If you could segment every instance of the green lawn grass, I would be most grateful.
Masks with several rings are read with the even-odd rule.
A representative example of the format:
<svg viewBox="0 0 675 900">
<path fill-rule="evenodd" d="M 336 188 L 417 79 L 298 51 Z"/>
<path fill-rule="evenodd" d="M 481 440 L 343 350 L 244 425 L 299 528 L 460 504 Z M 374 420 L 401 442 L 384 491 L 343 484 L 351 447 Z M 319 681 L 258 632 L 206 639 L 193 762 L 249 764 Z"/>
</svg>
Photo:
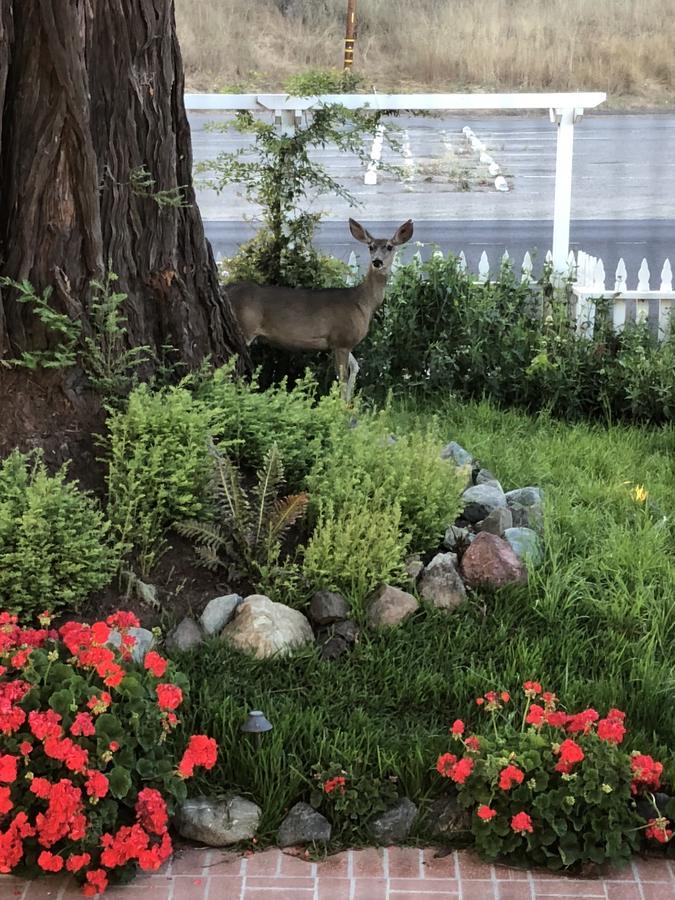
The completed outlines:
<svg viewBox="0 0 675 900">
<path fill-rule="evenodd" d="M 448 405 L 426 412 L 402 406 L 392 412 L 392 430 L 408 428 L 431 413 L 438 417 L 449 440 L 457 440 L 497 475 L 506 490 L 535 483 L 544 487 L 546 504 L 546 561 L 525 586 L 493 595 L 474 595 L 461 610 L 448 616 L 425 608 L 401 627 L 384 633 L 366 633 L 350 657 L 336 663 L 320 661 L 313 647 L 284 660 L 255 661 L 234 652 L 218 641 L 178 661 L 193 685 L 184 728 L 213 735 L 222 747 L 218 765 L 199 785 L 205 789 L 232 789 L 249 794 L 265 809 L 261 837 L 271 837 L 288 806 L 307 794 L 312 765 L 361 763 L 379 773 L 399 776 L 403 792 L 417 800 L 431 797 L 440 788 L 433 768 L 437 753 L 449 748 L 448 725 L 461 716 L 479 733 L 487 727 L 487 718 L 472 701 L 491 687 L 516 692 L 524 679 L 539 679 L 570 708 L 617 706 L 627 712 L 627 747 L 650 752 L 665 763 L 668 785 L 675 786 L 675 582 L 673 501 L 675 497 L 675 428 L 653 430 L 632 426 L 569 425 L 546 417 L 499 410 L 488 404 Z M 264 709 L 275 730 L 256 743 L 239 733 L 239 726 L 250 708 Z M 634 500 L 630 490 L 637 482 L 649 491 L 646 504 Z"/>
</svg>

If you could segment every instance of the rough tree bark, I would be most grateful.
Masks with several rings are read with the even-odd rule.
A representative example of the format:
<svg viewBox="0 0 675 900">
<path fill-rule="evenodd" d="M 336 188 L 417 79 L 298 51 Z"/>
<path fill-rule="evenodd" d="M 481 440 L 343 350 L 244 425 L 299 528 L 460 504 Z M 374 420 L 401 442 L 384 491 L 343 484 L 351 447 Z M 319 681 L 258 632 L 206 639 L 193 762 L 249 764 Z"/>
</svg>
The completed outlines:
<svg viewBox="0 0 675 900">
<path fill-rule="evenodd" d="M 219 286 L 213 254 L 205 236 L 192 185 L 192 158 L 189 129 L 183 101 L 183 68 L 175 30 L 173 0 L 0 0 L 0 274 L 28 280 L 41 291 L 52 284 L 54 307 L 89 326 L 86 300 L 90 281 L 108 270 L 119 275 L 118 287 L 127 293 L 128 344 L 175 348 L 178 358 L 193 368 L 208 354 L 217 364 L 243 348 L 228 302 Z M 25 431 L 46 430 L 39 417 L 55 410 L 77 421 L 79 405 L 86 393 L 74 372 L 36 375 L 0 367 L 0 402 L 5 423 L 5 446 L 15 428 L 18 442 Z M 17 357 L 24 349 L 45 349 L 54 341 L 26 304 L 17 303 L 11 290 L 0 293 L 0 361 Z M 185 207 L 163 207 L 132 185 L 133 173 L 145 169 L 155 181 L 154 192 L 183 188 Z"/>
</svg>

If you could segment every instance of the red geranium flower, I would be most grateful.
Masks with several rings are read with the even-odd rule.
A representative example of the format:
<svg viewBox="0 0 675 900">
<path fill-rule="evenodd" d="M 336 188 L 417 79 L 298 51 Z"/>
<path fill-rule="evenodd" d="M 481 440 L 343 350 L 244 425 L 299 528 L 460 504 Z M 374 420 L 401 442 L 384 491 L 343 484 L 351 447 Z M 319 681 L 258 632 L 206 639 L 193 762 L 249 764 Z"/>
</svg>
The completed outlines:
<svg viewBox="0 0 675 900">
<path fill-rule="evenodd" d="M 581 747 L 572 739 L 566 739 L 554 752 L 560 756 L 560 760 L 554 767 L 556 771 L 563 773 L 570 773 L 574 765 L 584 759 L 584 753 Z"/>
<path fill-rule="evenodd" d="M 98 799 L 102 799 L 107 795 L 109 788 L 108 778 L 102 773 L 96 770 L 89 770 L 87 773 L 87 780 L 85 783 L 85 788 L 88 796 Z"/>
<path fill-rule="evenodd" d="M 465 741 L 465 745 L 469 751 L 476 752 L 480 752 L 480 739 L 476 736 L 468 736 Z"/>
<path fill-rule="evenodd" d="M 476 815 L 485 822 L 489 821 L 497 815 L 496 810 L 492 809 L 486 805 L 481 805 L 478 809 Z"/>
<path fill-rule="evenodd" d="M 451 728 L 451 733 L 456 736 L 460 736 L 464 733 L 465 727 L 464 722 L 458 718 L 454 722 Z"/>
<path fill-rule="evenodd" d="M 74 873 L 88 865 L 91 861 L 91 856 L 87 852 L 79 855 L 75 854 L 70 855 L 66 861 L 65 867 L 70 872 Z"/>
<path fill-rule="evenodd" d="M 64 865 L 64 861 L 62 857 L 55 855 L 48 851 L 44 850 L 39 854 L 37 861 L 38 865 L 45 871 L 55 873 L 61 871 Z"/>
<path fill-rule="evenodd" d="M 144 667 L 152 673 L 155 677 L 159 678 L 164 675 L 168 666 L 168 661 L 154 651 L 149 651 L 144 658 Z"/>
<path fill-rule="evenodd" d="M 645 788 L 652 791 L 658 790 L 660 784 L 660 777 L 663 771 L 663 765 L 659 762 L 655 761 L 651 756 L 637 753 L 631 757 L 631 768 L 633 772 L 633 780 L 631 784 L 631 793 L 636 794 Z"/>
<path fill-rule="evenodd" d="M 325 794 L 330 794 L 337 790 L 343 795 L 345 792 L 346 778 L 342 776 L 337 776 L 323 783 L 323 790 Z"/>
<path fill-rule="evenodd" d="M 669 842 L 673 835 L 673 831 L 667 827 L 670 823 L 664 816 L 657 819 L 650 819 L 645 830 L 645 836 L 663 844 Z"/>
<path fill-rule="evenodd" d="M 439 757 L 436 764 L 436 768 L 440 775 L 444 777 L 450 777 L 452 769 L 457 761 L 457 757 L 453 754 L 449 753 L 445 753 Z"/>
<path fill-rule="evenodd" d="M 532 698 L 542 693 L 542 687 L 539 682 L 531 681 L 526 681 L 523 686 L 524 691 L 527 697 Z"/>
<path fill-rule="evenodd" d="M 502 769 L 499 776 L 499 786 L 501 789 L 506 791 L 511 789 L 514 785 L 520 785 L 524 780 L 524 773 L 521 769 L 514 765 L 509 765 Z"/>
<path fill-rule="evenodd" d="M 156 692 L 158 699 L 158 703 L 161 709 L 166 710 L 175 710 L 181 704 L 183 697 L 182 690 L 178 686 L 168 683 L 161 683 L 156 686 Z"/>
<path fill-rule="evenodd" d="M 533 826 L 531 817 L 526 812 L 520 812 L 513 816 L 511 820 L 511 829 L 517 833 L 527 833 L 525 832 L 533 833 Z"/>
<path fill-rule="evenodd" d="M 0 755 L 0 783 L 11 784 L 15 782 L 17 777 L 17 769 L 18 757 L 10 754 L 6 754 L 4 755 Z"/>
</svg>

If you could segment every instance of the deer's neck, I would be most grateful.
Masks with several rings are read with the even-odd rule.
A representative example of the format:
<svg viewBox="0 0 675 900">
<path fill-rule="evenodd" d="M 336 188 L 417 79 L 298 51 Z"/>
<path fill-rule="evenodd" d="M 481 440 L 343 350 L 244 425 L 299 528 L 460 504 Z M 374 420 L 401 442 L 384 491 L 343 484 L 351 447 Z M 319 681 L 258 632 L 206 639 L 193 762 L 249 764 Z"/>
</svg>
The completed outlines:
<svg viewBox="0 0 675 900">
<path fill-rule="evenodd" d="M 362 282 L 359 300 L 361 304 L 371 317 L 375 312 L 384 302 L 388 273 L 376 269 L 370 265 L 365 280 Z"/>
</svg>

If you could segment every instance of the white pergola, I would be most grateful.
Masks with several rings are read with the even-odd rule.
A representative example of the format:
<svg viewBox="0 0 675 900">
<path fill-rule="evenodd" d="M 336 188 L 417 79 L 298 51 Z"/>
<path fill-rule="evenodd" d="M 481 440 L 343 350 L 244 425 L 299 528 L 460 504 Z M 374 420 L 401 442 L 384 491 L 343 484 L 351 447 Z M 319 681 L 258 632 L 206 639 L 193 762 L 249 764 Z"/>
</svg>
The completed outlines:
<svg viewBox="0 0 675 900">
<path fill-rule="evenodd" d="M 557 125 L 557 138 L 552 255 L 554 271 L 561 273 L 567 271 L 569 250 L 574 126 L 581 118 L 585 110 L 595 108 L 606 100 L 606 92 L 572 92 L 564 93 L 462 94 L 331 94 L 305 98 L 276 94 L 185 94 L 186 109 L 193 111 L 232 111 L 247 110 L 272 113 L 282 126 L 288 127 L 300 121 L 304 113 L 317 106 L 329 104 L 340 104 L 351 109 L 412 111 L 529 110 L 548 110 L 551 123 Z"/>
</svg>

